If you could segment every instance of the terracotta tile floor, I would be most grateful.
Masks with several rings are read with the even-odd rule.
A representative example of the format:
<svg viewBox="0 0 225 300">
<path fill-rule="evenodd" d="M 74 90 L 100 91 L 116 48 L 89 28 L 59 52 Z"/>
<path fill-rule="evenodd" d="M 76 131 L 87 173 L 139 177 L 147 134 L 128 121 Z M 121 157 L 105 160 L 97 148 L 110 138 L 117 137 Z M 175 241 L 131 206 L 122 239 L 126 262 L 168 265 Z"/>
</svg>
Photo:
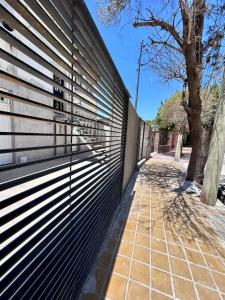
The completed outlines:
<svg viewBox="0 0 225 300">
<path fill-rule="evenodd" d="M 208 230 L 201 218 L 190 205 L 190 201 L 182 198 L 173 189 L 173 185 L 177 183 L 182 175 L 177 165 L 166 162 L 161 166 L 156 158 L 145 164 L 140 171 L 137 178 L 133 179 L 123 200 L 94 267 L 85 285 L 81 299 L 130 299 L 134 300 L 157 299 L 180 299 L 189 300 L 193 299 L 204 300 L 225 299 L 225 249 L 219 243 L 210 229 Z"/>
</svg>

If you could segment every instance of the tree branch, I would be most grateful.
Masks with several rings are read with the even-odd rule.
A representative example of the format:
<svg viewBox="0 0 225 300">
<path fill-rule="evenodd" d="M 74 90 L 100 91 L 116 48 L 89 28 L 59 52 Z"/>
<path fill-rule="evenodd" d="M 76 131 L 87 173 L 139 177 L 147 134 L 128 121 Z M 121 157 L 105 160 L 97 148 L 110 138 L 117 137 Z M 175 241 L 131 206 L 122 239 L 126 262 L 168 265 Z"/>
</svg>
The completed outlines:
<svg viewBox="0 0 225 300">
<path fill-rule="evenodd" d="M 150 39 L 152 44 L 161 44 L 168 48 L 170 48 L 181 53 L 183 53 L 183 51 L 181 49 L 174 46 L 165 41 L 156 41 L 151 38 Z"/>
<path fill-rule="evenodd" d="M 187 5 L 184 0 L 179 0 L 179 1 L 181 12 L 183 23 L 183 39 L 186 47 L 186 44 L 190 44 L 191 43 L 190 39 L 191 35 L 191 21 L 190 10 L 188 6 Z"/>
<path fill-rule="evenodd" d="M 179 80 L 183 82 L 185 79 L 185 75 L 180 72 L 180 69 L 175 67 L 174 69 L 170 67 L 172 66 L 167 66 L 164 64 L 159 62 L 156 57 L 156 60 L 151 60 L 151 63 L 156 67 L 152 67 L 158 72 L 163 72 L 162 77 L 167 80 L 170 79 L 175 79 Z"/>
<path fill-rule="evenodd" d="M 191 109 L 185 101 L 181 101 L 181 107 L 182 105 L 184 109 L 189 116 L 191 115 Z"/>
<path fill-rule="evenodd" d="M 140 27 L 148 27 L 146 26 L 153 27 L 159 27 L 163 30 L 171 34 L 174 38 L 181 48 L 182 50 L 183 46 L 183 41 L 182 39 L 176 30 L 175 27 L 165 21 L 157 19 L 153 17 L 151 17 L 151 19 L 147 21 L 139 22 L 132 23 L 135 28 Z"/>
</svg>

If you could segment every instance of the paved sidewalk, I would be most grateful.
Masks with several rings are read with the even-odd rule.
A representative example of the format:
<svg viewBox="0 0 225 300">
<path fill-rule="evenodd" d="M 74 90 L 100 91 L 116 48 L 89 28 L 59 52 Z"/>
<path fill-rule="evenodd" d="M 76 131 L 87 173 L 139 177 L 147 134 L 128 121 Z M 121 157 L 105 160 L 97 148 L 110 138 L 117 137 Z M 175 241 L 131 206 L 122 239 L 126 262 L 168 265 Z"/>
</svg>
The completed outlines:
<svg viewBox="0 0 225 300">
<path fill-rule="evenodd" d="M 179 184 L 184 175 L 179 164 L 161 155 L 149 160 L 141 169 L 138 175 L 134 177 L 122 202 L 99 257 L 86 283 L 81 299 L 113 299 L 117 300 L 124 299 L 140 300 L 151 299 L 179 299 L 190 300 L 194 299 L 201 300 L 225 300 L 225 243 L 215 232 L 213 226 L 210 222 L 209 215 L 218 216 L 225 218 L 225 211 L 224 206 L 220 205 L 214 208 L 209 208 L 200 203 L 198 199 L 194 199 L 181 193 L 179 189 Z"/>
</svg>

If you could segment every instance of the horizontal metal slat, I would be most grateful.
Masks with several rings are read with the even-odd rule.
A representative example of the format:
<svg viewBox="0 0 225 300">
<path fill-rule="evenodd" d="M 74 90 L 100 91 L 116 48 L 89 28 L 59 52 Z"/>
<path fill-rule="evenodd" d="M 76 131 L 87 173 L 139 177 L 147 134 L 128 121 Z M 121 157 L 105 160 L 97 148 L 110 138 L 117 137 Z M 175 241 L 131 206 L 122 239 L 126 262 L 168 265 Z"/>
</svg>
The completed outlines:
<svg viewBox="0 0 225 300">
<path fill-rule="evenodd" d="M 88 137 L 99 138 L 103 138 L 107 137 L 105 135 L 85 134 L 70 134 L 50 133 L 32 132 L 12 132 L 6 131 L 8 132 L 1 132 L 2 137 L 3 136 L 7 135 L 26 136 L 60 136 L 66 137 L 64 136 L 71 137 Z M 108 137 L 112 138 L 117 137 L 118 139 L 118 135 L 111 135 Z M 110 141 L 112 141 L 111 139 Z"/>
<path fill-rule="evenodd" d="M 47 149 L 57 148 L 66 147 L 78 146 L 89 145 L 94 145 L 99 144 L 98 140 L 97 142 L 93 142 L 87 143 L 89 142 L 83 143 L 74 143 L 70 144 L 70 143 L 59 145 L 51 145 L 41 146 L 37 146 L 18 148 L 12 148 L 4 149 L 0 150 L 0 154 L 11 152 L 21 152 L 38 150 Z M 108 147 L 110 147 L 110 145 L 111 141 L 103 141 L 100 143 L 109 143 Z M 115 140 L 112 142 L 117 142 L 121 140 Z M 92 149 L 93 151 L 95 150 L 93 149 Z"/>
<path fill-rule="evenodd" d="M 80 1 L 76 1 L 76 3 L 72 3 L 71 6 L 71 10 L 75 12 L 76 18 L 78 20 L 77 24 L 81 23 L 86 34 L 89 38 L 88 39 L 88 43 L 92 45 L 96 52 L 100 54 L 99 57 L 100 57 L 104 60 L 104 64 L 105 68 L 110 66 L 112 74 L 116 74 L 116 79 L 113 75 L 114 80 L 117 84 L 116 83 L 116 87 L 121 98 L 122 99 L 124 98 L 124 94 L 128 94 L 126 90 L 124 90 L 124 85 L 122 88 L 123 82 L 122 85 L 120 84 L 122 81 L 113 63 L 109 65 L 107 62 L 112 59 L 100 35 L 97 30 L 95 25 L 91 18 L 89 18 L 90 15 L 88 11 L 83 9 L 85 7 L 86 7 L 84 3 Z M 63 0 L 64 5 L 67 1 Z M 94 37 L 97 41 L 97 44 L 94 40 Z M 101 44 L 101 47 L 98 46 L 98 44 Z M 117 78 L 119 79 L 117 82 Z"/>
<path fill-rule="evenodd" d="M 75 5 L 71 5 L 71 10 L 72 10 L 74 14 L 74 18 L 76 18 L 76 22 L 75 27 L 77 28 L 76 33 L 77 34 L 81 34 L 83 38 L 83 41 L 86 40 L 86 46 L 91 45 L 91 48 L 93 57 L 96 57 L 97 61 L 98 64 L 102 66 L 102 67 L 105 71 L 105 74 L 111 73 L 108 77 L 108 78 L 104 77 L 104 79 L 109 85 L 112 91 L 114 88 L 115 81 L 117 83 L 115 74 L 114 70 L 112 71 L 108 71 L 109 66 L 108 62 L 109 60 L 103 55 L 99 55 L 99 51 L 101 54 L 101 48 L 102 44 L 99 48 L 99 44 L 98 47 L 90 34 L 92 30 L 90 27 L 87 29 L 88 26 L 87 21 L 84 26 L 84 20 L 83 16 L 80 16 L 79 11 L 76 6 L 80 7 L 78 2 L 77 1 Z M 115 84 L 115 92 L 118 97 L 119 100 L 123 99 L 123 95 L 120 94 L 120 91 L 119 84 Z M 113 84 L 110 85 L 109 80 L 110 82 L 111 78 L 113 78 Z M 100 61 L 104 59 L 104 64 Z M 63 3 L 67 3 L 64 0 Z"/>
<path fill-rule="evenodd" d="M 0 148 L 0 162 L 9 157 L 10 165 L 0 165 L 0 196 L 3 200 L 0 205 L 3 209 L 3 217 L 0 222 L 2 226 L 2 250 L 0 254 L 2 261 L 1 272 L 2 276 L 1 289 L 3 298 L 10 299 L 77 299 L 80 291 L 89 271 L 122 195 L 127 120 L 129 95 L 109 54 L 88 12 L 83 0 L 40 0 L 35 2 L 31 0 L 19 1 L 7 0 L 0 3 L 0 13 L 3 20 L 14 30 L 11 32 L 0 26 L 0 38 L 3 38 L 3 49 L 0 53 L 1 63 L 6 64 L 0 74 L 3 84 L 0 94 L 5 105 L 0 107 L 0 114 L 3 119 L 12 124 L 12 130 L 5 127 L 1 133 L 2 141 L 10 141 Z"/>
<path fill-rule="evenodd" d="M 106 167 L 102 169 L 105 171 L 103 172 L 99 171 L 94 175 L 98 175 L 96 177 L 91 179 L 91 181 L 89 177 L 88 178 L 84 180 L 76 186 L 71 188 L 44 206 L 40 208 L 31 214 L 25 217 L 17 223 L 13 225 L 2 233 L 0 237 L 0 242 L 2 243 L 29 224 L 34 221 L 45 212 L 46 212 L 51 208 L 52 208 L 62 200 L 66 198 L 64 197 L 70 196 L 72 192 L 74 192 L 79 188 L 80 188 L 85 184 L 89 182 L 89 184 L 94 183 L 98 177 L 98 179 L 100 178 L 110 170 Z M 5 256 L 8 251 L 7 249 L 10 247 L 10 244 L 3 248 L 0 254 L 0 258 L 1 257 Z M 74 198 L 77 194 L 76 195 L 72 195 L 69 200 L 60 205 L 63 207 Z M 86 186 L 81 189 L 85 191 L 86 191 Z M 72 182 L 72 180 L 71 179 L 71 184 L 76 181 L 76 179 Z M 58 207 L 54 210 L 58 211 Z M 29 228 L 27 231 L 31 230 Z M 46 193 L 44 196 L 46 197 Z"/>
<path fill-rule="evenodd" d="M 87 149 L 89 150 L 79 151 L 75 151 L 69 154 L 57 155 L 53 157 L 46 158 L 33 160 L 23 163 L 19 163 L 11 165 L 4 167 L 0 167 L 0 173 L 5 171 L 12 170 L 18 168 L 22 168 L 26 166 L 35 165 L 40 164 L 38 163 L 48 162 L 63 158 L 74 156 L 90 152 L 93 152 L 93 149 Z M 14 181 L 12 179 L 12 182 L 5 182 L 1 184 L 0 185 L 1 188 L 6 189 L 10 187 Z M 95 148 L 95 151 L 104 149 L 110 147 L 108 146 L 100 146 L 102 147 Z M 113 146 L 115 146 L 121 145 L 120 143 L 116 145 Z M 20 178 L 19 180 L 16 182 L 20 182 Z M 30 176 L 32 176 L 31 174 Z"/>
<path fill-rule="evenodd" d="M 38 245 L 38 247 L 44 258 L 44 259 L 49 256 L 50 251 L 48 250 L 50 241 L 49 240 L 45 241 L 45 240 L 41 243 L 43 244 Z M 39 266 L 38 265 L 43 260 L 39 257 L 41 256 L 39 254 L 36 259 L 32 259 L 32 264 L 28 266 L 28 267 L 25 271 L 28 275 L 32 275 L 29 269 L 30 269 L 32 265 L 34 265 Z M 93 206 L 104 194 L 100 193 L 100 195 L 96 196 L 95 195 L 95 200 L 94 204 L 92 201 Z M 56 232 L 54 235 L 52 234 L 51 238 L 53 238 L 52 242 L 50 242 L 54 244 L 58 241 L 53 237 L 57 236 Z M 19 286 L 24 284 L 23 277 L 19 277 L 21 278 L 19 283 L 16 284 Z M 60 232 L 62 233 L 59 235 L 59 239 L 61 235 L 63 237 L 61 238 L 66 238 L 66 236 L 62 234 L 64 232 Z M 13 289 L 11 285 L 10 288 L 8 291 L 11 294 Z M 43 242 L 47 242 L 45 244 L 47 243 L 47 248 L 44 248 L 43 243 Z M 38 252 L 37 251 L 33 253 L 31 254 L 33 255 L 37 255 Z M 105 189 L 104 193 L 109 191 Z M 57 226 L 56 230 L 58 231 L 59 229 Z M 64 226 L 64 231 L 66 230 Z M 68 229 L 67 232 L 66 234 L 68 234 Z M 52 247 L 54 246 L 50 244 Z M 34 268 L 34 266 L 33 266 L 33 270 Z M 8 296 L 7 293 L 6 295 Z M 69 232 L 71 232 L 70 230 Z M 114 179 L 115 181 L 115 178 Z M 118 181 L 118 178 L 117 179 Z"/>
<path fill-rule="evenodd" d="M 101 66 L 98 70 L 103 77 L 110 89 L 111 93 L 113 93 L 113 95 L 118 101 L 121 104 L 123 103 L 123 99 L 120 94 L 117 90 L 117 84 L 115 84 L 115 82 L 116 78 L 115 73 L 109 71 L 108 66 L 108 62 L 104 63 L 102 63 L 102 57 L 99 57 L 98 53 L 100 48 L 95 46 L 95 45 L 89 37 L 88 35 L 89 35 L 88 31 L 86 31 L 82 30 L 82 21 L 75 11 L 74 10 L 75 16 L 74 14 L 74 18 L 76 18 L 76 23 L 78 24 L 74 24 L 74 28 L 73 28 L 75 36 L 78 36 L 79 38 L 82 42 L 85 47 L 85 49 L 89 49 L 89 53 L 91 53 L 91 58 L 95 60 L 94 61 L 96 66 Z M 123 105 L 120 105 L 122 109 Z"/>
<path fill-rule="evenodd" d="M 58 165 L 51 168 L 48 168 L 28 175 L 21 178 L 19 178 L 2 183 L 0 183 L 0 190 L 3 191 L 7 189 L 11 188 L 17 185 L 25 183 L 31 180 L 37 179 L 37 178 L 48 175 L 55 172 L 66 168 L 71 166 L 71 167 L 87 160 L 87 158 L 84 158 L 82 159 L 76 160 L 72 160 L 69 162 Z M 96 154 L 88 157 L 90 160 L 101 155 L 103 155 L 98 153 Z M 74 152 L 74 153 L 60 156 L 60 158 L 63 157 L 71 157 L 71 155 L 75 156 L 76 152 Z M 106 147 L 100 147 L 95 149 L 95 150 L 99 150 L 107 148 L 109 146 L 104 146 Z M 84 151 L 80 151 L 80 153 L 85 153 L 93 151 L 91 150 L 88 150 Z M 2 168 L 2 171 L 8 170 L 9 168 L 7 165 L 5 168 Z M 29 162 L 30 163 L 36 163 L 37 165 L 37 160 Z M 52 160 L 57 160 L 57 157 L 53 157 Z M 22 166 L 26 165 L 27 167 L 27 163 L 23 163 Z M 120 144 L 116 144 L 118 145 L 113 145 L 116 146 L 120 146 Z M 16 166 L 19 167 L 20 164 Z M 47 160 L 43 160 L 44 162 Z M 12 167 L 11 169 L 13 169 L 13 165 Z M 118 148 L 114 149 L 117 150 Z"/>
<path fill-rule="evenodd" d="M 12 274 L 16 272 L 15 271 L 11 271 L 7 276 L 7 282 L 10 282 L 11 279 L 9 279 L 13 277 L 11 276 L 16 276 Z M 19 256 L 18 255 L 20 251 L 21 253 L 22 251 L 21 255 L 23 253 L 24 254 L 28 251 L 22 248 L 19 252 L 18 252 L 12 257 L 15 262 L 15 256 Z M 104 185 L 107 181 L 106 175 L 104 179 L 104 181 L 99 185 L 100 189 L 103 183 Z M 3 286 L 4 286 L 8 285 L 6 283 L 5 277 L 2 282 Z M 89 195 L 87 199 L 90 199 L 91 195 L 92 196 L 96 194 L 93 192 L 90 194 Z M 5 270 L 6 268 L 6 264 L 3 264 L 2 266 Z M 61 218 L 65 215 L 65 211 L 62 215 L 58 217 Z M 28 242 L 31 244 L 32 247 L 32 242 L 33 242 L 32 240 Z M 9 265 L 9 261 L 7 261 L 7 265 Z M 19 270 L 20 268 L 17 266 L 16 268 Z M 41 231 L 40 233 L 37 235 L 41 235 Z M 34 252 L 35 255 L 38 253 Z M 55 223 L 57 223 L 56 221 Z M 11 258 L 10 260 L 12 260 Z M 74 204 L 73 205 L 74 207 Z"/>
<path fill-rule="evenodd" d="M 73 82 L 83 93 L 87 93 L 87 90 L 81 86 L 80 85 L 78 86 L 75 81 L 72 81 L 72 78 L 70 78 L 60 70 L 53 65 L 49 62 L 47 61 L 37 53 L 36 53 L 15 37 L 4 29 L 5 28 L 0 28 L 0 37 L 4 39 L 7 43 L 8 42 L 16 48 L 18 49 L 33 59 L 40 64 L 45 68 L 51 71 L 55 74 L 59 76 L 67 82 L 71 84 Z M 105 99 L 105 97 L 98 91 L 102 89 L 100 87 L 96 88 L 95 85 L 96 87 L 97 82 L 93 81 L 92 84 L 91 84 L 72 69 L 68 66 L 67 72 L 68 71 L 74 76 L 79 79 L 81 83 L 88 87 L 91 91 L 95 93 L 101 98 Z M 110 107 L 105 105 L 102 101 L 96 100 L 100 105 L 108 109 L 112 109 Z M 111 98 L 112 97 L 106 94 L 107 98 Z M 86 100 L 86 102 L 90 105 L 92 104 Z M 107 100 L 107 103 L 112 103 Z M 103 91 L 103 95 L 105 93 L 104 89 Z"/>
<path fill-rule="evenodd" d="M 19 31 L 21 34 L 30 39 L 30 40 L 35 46 L 39 48 L 45 53 L 48 55 L 68 72 L 71 73 L 71 66 L 70 66 L 58 56 L 56 52 L 55 52 L 51 49 L 41 40 L 23 25 L 20 21 L 15 19 L 12 14 L 8 11 L 0 4 L 0 12 L 3 16 L 5 21 L 6 21 Z M 99 83 L 98 82 L 92 78 L 89 74 L 84 72 L 86 77 L 90 80 L 91 83 L 95 85 Z M 76 73 L 76 77 L 78 77 L 81 81 L 85 80 L 87 85 L 88 84 L 87 80 L 86 80 L 82 77 L 80 77 L 79 73 Z M 81 73 L 83 73 L 79 65 L 75 65 Z M 98 89 L 102 89 L 100 85 Z M 110 101 L 107 102 L 111 105 Z M 102 91 L 104 92 L 104 88 Z"/>
<path fill-rule="evenodd" d="M 71 49 L 70 51 L 56 39 L 52 33 L 29 11 L 25 5 L 18 1 L 6 0 L 9 5 L 18 13 L 43 37 L 60 53 L 71 63 L 78 64 L 85 73 L 85 70 L 77 60 L 73 58 L 71 54 Z M 98 74 L 97 74 L 93 72 L 89 69 L 88 72 L 94 80 L 94 78 L 99 78 Z M 88 67 L 85 61 L 83 60 L 82 62 L 85 66 L 87 69 Z"/>
<path fill-rule="evenodd" d="M 38 117 L 34 116 L 16 113 L 5 111 L 0 110 L 0 113 L 1 115 L 10 116 L 14 117 L 27 119 L 34 120 L 38 121 L 51 123 L 65 125 L 76 127 L 80 127 L 90 129 L 95 129 L 101 131 L 118 133 L 121 131 L 117 131 L 111 130 L 103 129 L 96 127 L 87 126 L 79 124 L 75 124 L 65 123 L 64 121 L 60 121 L 51 119 Z M 88 118 L 89 117 L 83 117 L 82 115 L 82 118 L 89 121 L 98 123 L 103 124 L 100 121 Z M 115 129 L 120 129 L 120 128 L 113 126 L 104 124 L 105 126 L 114 128 Z"/>
<path fill-rule="evenodd" d="M 7 61 L 17 67 L 20 68 L 36 77 L 50 85 L 54 86 L 69 94 L 71 94 L 76 98 L 82 99 L 82 100 L 90 106 L 95 108 L 100 111 L 110 116 L 111 116 L 111 114 L 90 102 L 89 100 L 82 97 L 78 94 L 74 92 L 74 93 L 69 89 L 61 85 L 49 77 L 32 67 L 28 64 L 12 55 L 1 49 L 0 50 L 0 58 L 1 58 Z M 58 98 L 63 102 L 81 109 L 88 111 L 88 112 L 93 114 L 93 111 L 86 109 L 83 107 L 63 98 Z M 88 93 L 86 90 L 82 92 L 87 96 L 92 98 L 92 101 L 100 102 L 98 98 L 97 98 L 92 94 Z M 121 121 L 121 119 L 115 116 L 118 114 L 114 112 L 114 114 L 113 118 L 116 120 Z M 108 119 L 101 115 L 100 115 L 96 112 L 95 111 L 95 115 L 103 118 L 104 119 L 108 120 Z M 37 106 L 37 102 L 35 103 L 35 101 L 31 102 L 33 100 L 27 100 L 27 102 L 32 104 L 36 104 Z M 20 98 L 22 101 L 22 97 L 17 97 L 18 101 Z M 40 89 L 40 87 L 36 86 L 35 85 L 36 89 Z M 116 124 L 121 125 L 121 123 L 113 122 Z M 56 98 L 54 94 L 53 93 L 52 98 Z M 63 111 L 67 114 L 69 112 Z M 42 88 L 43 92 L 45 92 L 44 88 L 43 90 Z M 110 107 L 110 111 L 112 112 L 112 110 Z M 13 94 L 11 97 L 13 98 Z M 41 106 L 41 102 L 39 105 Z M 18 77 L 17 80 L 19 79 Z"/>
<path fill-rule="evenodd" d="M 47 297 L 61 297 L 64 299 L 66 291 L 69 287 L 73 286 L 73 289 L 77 288 L 75 277 L 77 279 L 83 275 L 81 271 L 83 269 L 89 269 L 90 264 L 86 261 L 91 257 L 86 251 L 84 257 L 79 257 L 78 255 L 79 251 L 84 251 L 84 249 L 93 249 L 96 244 L 96 239 L 103 230 L 103 228 L 99 225 L 95 230 L 93 224 L 96 223 L 95 218 L 104 218 L 104 225 L 107 229 L 106 221 L 109 213 L 112 213 L 113 207 L 115 210 L 115 205 L 111 204 L 104 210 L 102 216 L 100 211 L 95 217 L 91 216 L 90 217 L 93 221 L 88 224 L 90 226 L 85 227 L 85 231 L 80 239 L 77 243 L 77 248 L 75 244 L 72 257 L 67 256 L 67 260 L 69 259 L 67 266 L 63 268 L 62 272 L 58 274 L 53 273 L 54 279 L 55 279 L 55 283 L 51 290 L 45 293 L 45 295 L 43 291 L 40 296 Z M 91 239 L 88 239 L 87 243 L 84 246 L 84 236 L 90 234 L 91 232 Z M 120 193 L 115 193 L 113 197 L 120 197 Z M 101 236 L 101 240 L 103 240 L 104 236 Z M 102 211 L 105 207 L 101 206 Z M 95 243 L 93 242 L 93 238 L 95 238 Z M 98 246 L 102 244 L 99 242 Z M 69 280 L 70 284 L 67 284 Z M 112 200 L 112 197 L 109 199 Z M 48 284 L 48 282 L 45 283 Z"/>
<path fill-rule="evenodd" d="M 28 21 L 38 32 L 42 34 L 42 36 L 62 54 L 63 54 L 68 61 L 72 63 L 77 65 L 78 63 L 78 67 L 82 69 L 82 73 L 86 74 L 91 75 L 92 79 L 94 79 L 98 78 L 98 80 L 101 80 L 100 75 L 96 74 L 94 70 L 90 70 L 90 68 L 84 60 L 80 61 L 74 59 L 68 51 L 62 45 L 62 44 L 57 41 L 50 31 L 48 31 L 46 27 L 41 24 L 28 10 L 22 3 L 13 1 L 11 0 L 6 0 L 10 5 Z M 31 7 L 32 6 L 36 4 L 33 2 L 30 2 Z M 81 59 L 81 57 L 78 58 Z"/>
<path fill-rule="evenodd" d="M 37 185 L 31 188 L 17 194 L 13 196 L 9 197 L 1 202 L 1 209 L 2 209 L 14 204 L 19 201 L 50 186 L 62 180 L 67 179 L 71 176 L 92 166 L 101 162 L 102 159 L 98 159 L 98 160 L 77 168 L 77 169 L 67 172 L 66 173 L 44 182 L 44 183 Z M 39 203 L 36 198 L 35 200 L 25 204 L 12 212 L 10 212 L 7 214 L 2 215 L 2 217 L 0 221 L 1 226 L 8 222 L 13 218 L 18 216 L 19 214 L 24 212 L 28 209 L 33 207 Z M 120 152 L 118 150 L 117 152 L 113 154 L 110 158 L 111 159 Z M 46 194 L 44 200 L 47 199 L 48 197 Z M 53 195 L 54 194 L 52 190 L 51 191 L 51 195 Z M 86 174 L 82 174 L 83 177 Z M 62 188 L 61 185 L 59 188 L 63 189 Z M 68 184 L 70 185 L 72 182 Z M 43 201 L 43 200 L 39 200 L 39 201 Z M 95 167 L 98 168 L 99 166 Z M 78 180 L 77 177 L 76 180 Z"/>
<path fill-rule="evenodd" d="M 105 208 L 107 209 L 106 210 L 113 206 L 115 207 L 115 203 L 109 203 L 106 207 L 100 202 L 101 203 L 96 203 L 96 204 L 95 208 L 97 213 L 96 214 L 94 218 L 93 215 L 93 210 L 90 209 L 88 214 L 85 215 L 85 219 L 78 225 L 80 226 L 73 230 L 73 234 L 74 238 L 72 241 L 73 249 L 75 250 L 72 257 L 66 256 L 71 260 L 67 264 L 70 268 L 73 267 L 74 261 L 76 261 L 78 257 L 77 253 L 79 253 L 79 248 L 81 248 L 83 243 L 84 243 L 84 235 L 88 230 L 93 232 L 93 224 L 96 223 L 96 219 L 102 217 L 100 213 L 101 213 L 101 210 L 104 210 L 104 215 L 106 218 L 106 213 Z M 58 276 L 57 272 L 57 266 L 54 265 L 50 270 L 52 270 L 47 274 L 47 278 L 50 275 L 49 279 L 44 286 L 44 287 L 55 277 L 57 277 L 56 283 L 58 280 L 59 284 L 56 284 L 58 289 L 58 287 L 63 281 L 65 277 L 66 279 L 65 272 L 66 267 L 62 266 L 63 269 Z M 84 223 L 86 218 L 91 218 L 89 219 L 94 220 L 87 226 L 86 227 Z M 79 232 L 79 227 L 84 229 L 84 231 L 82 231 L 82 235 L 80 235 L 78 239 L 75 232 Z M 107 196 L 111 201 L 112 194 L 108 191 Z M 84 249 L 89 247 L 86 245 L 82 247 L 84 248 Z M 118 177 L 115 181 L 119 182 L 118 180 L 119 176 Z M 118 194 L 118 189 L 116 194 L 117 196 Z M 53 276 L 51 276 L 51 273 L 53 273 Z M 55 267 L 56 269 L 54 273 L 54 271 Z M 114 194 L 113 194 L 114 197 L 116 195 Z M 67 261 L 65 260 L 64 264 Z"/>
</svg>

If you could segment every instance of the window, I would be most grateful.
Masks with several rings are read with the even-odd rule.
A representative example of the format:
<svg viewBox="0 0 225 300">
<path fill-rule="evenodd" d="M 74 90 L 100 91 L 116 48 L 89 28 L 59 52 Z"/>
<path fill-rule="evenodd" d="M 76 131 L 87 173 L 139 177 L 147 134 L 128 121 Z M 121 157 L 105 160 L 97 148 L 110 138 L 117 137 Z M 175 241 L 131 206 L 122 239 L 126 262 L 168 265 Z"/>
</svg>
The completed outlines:
<svg viewBox="0 0 225 300">
<path fill-rule="evenodd" d="M 54 95 L 62 99 L 64 98 L 64 92 L 60 90 L 59 89 L 54 87 L 53 91 L 53 95 Z"/>
<path fill-rule="evenodd" d="M 58 76 L 54 74 L 53 77 L 54 81 L 63 86 L 64 86 L 64 80 L 62 79 Z"/>
<path fill-rule="evenodd" d="M 53 107 L 58 110 L 63 111 L 64 109 L 64 104 L 63 103 L 59 101 L 54 99 L 53 102 Z"/>
</svg>

